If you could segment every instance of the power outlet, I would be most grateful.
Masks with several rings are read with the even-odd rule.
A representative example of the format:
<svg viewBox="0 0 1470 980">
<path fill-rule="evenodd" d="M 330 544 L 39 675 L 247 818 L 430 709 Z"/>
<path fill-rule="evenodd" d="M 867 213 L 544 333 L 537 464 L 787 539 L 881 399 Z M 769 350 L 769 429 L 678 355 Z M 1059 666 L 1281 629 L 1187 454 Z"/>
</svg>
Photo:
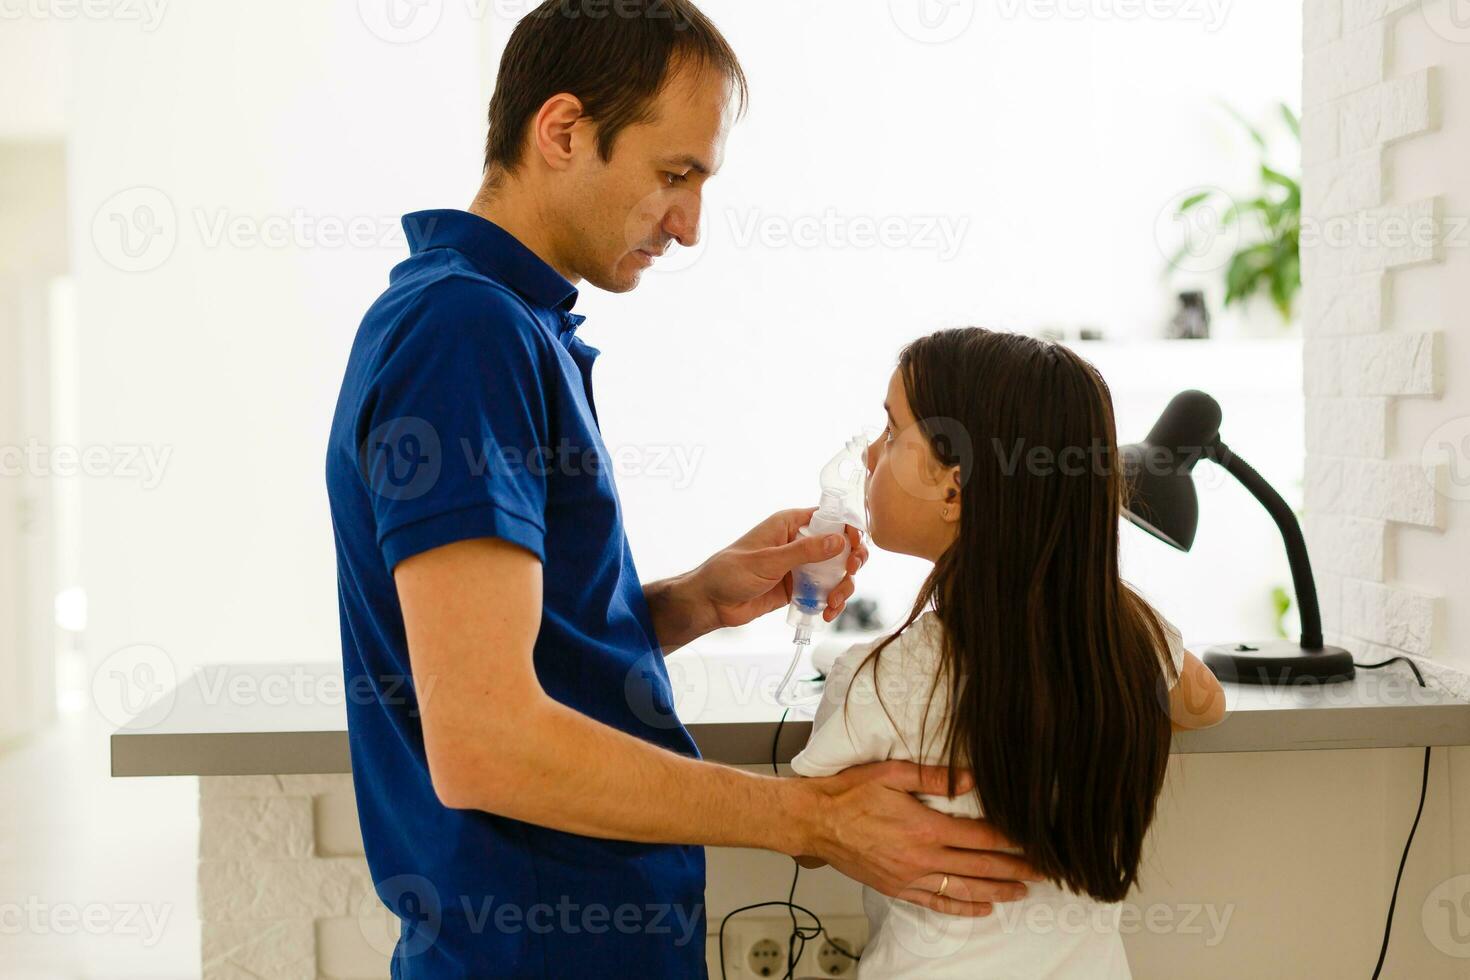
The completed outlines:
<svg viewBox="0 0 1470 980">
<path fill-rule="evenodd" d="M 785 948 L 770 938 L 760 938 L 749 947 L 746 959 L 747 966 L 756 977 L 774 977 L 785 972 L 787 955 Z"/>
<path fill-rule="evenodd" d="M 861 955 L 867 938 L 867 922 L 865 917 L 833 917 L 822 920 L 827 934 L 815 942 L 808 944 L 800 963 L 806 974 L 823 977 L 856 977 L 858 962 L 852 957 Z"/>
<path fill-rule="evenodd" d="M 741 916 L 730 922 L 724 937 L 724 977 L 728 980 L 750 980 L 781 977 L 786 974 L 791 921 L 789 917 L 762 918 Z M 856 977 L 857 962 L 835 949 L 833 941 L 855 954 L 860 954 L 866 941 L 867 923 L 863 916 L 823 918 L 827 936 L 807 942 L 793 972 L 799 978 Z M 710 945 L 709 970 L 712 980 L 721 978 L 718 940 L 712 935 Z"/>
<path fill-rule="evenodd" d="M 816 954 L 818 971 L 822 977 L 850 977 L 856 975 L 858 950 L 849 943 L 840 938 L 829 939 L 823 938 Z"/>
</svg>

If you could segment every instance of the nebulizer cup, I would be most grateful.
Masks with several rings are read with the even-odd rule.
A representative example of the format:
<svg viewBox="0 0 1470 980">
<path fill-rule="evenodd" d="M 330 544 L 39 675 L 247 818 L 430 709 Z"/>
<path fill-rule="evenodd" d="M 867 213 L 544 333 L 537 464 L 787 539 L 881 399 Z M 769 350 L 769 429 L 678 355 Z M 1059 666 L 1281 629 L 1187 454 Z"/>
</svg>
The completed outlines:
<svg viewBox="0 0 1470 980">
<path fill-rule="evenodd" d="M 863 496 L 866 468 L 865 458 L 869 440 L 865 434 L 853 437 L 821 470 L 821 501 L 809 523 L 798 532 L 804 537 L 838 534 L 843 537 L 842 550 L 831 558 L 801 566 L 793 571 L 792 597 L 788 607 L 787 624 L 794 629 L 792 660 L 777 690 L 776 701 L 786 707 L 805 705 L 821 700 L 821 688 L 802 690 L 802 682 L 794 682 L 797 668 L 815 633 L 826 625 L 823 615 L 831 592 L 846 576 L 851 547 L 846 535 L 846 526 L 852 525 L 861 529 L 865 522 Z"/>
</svg>

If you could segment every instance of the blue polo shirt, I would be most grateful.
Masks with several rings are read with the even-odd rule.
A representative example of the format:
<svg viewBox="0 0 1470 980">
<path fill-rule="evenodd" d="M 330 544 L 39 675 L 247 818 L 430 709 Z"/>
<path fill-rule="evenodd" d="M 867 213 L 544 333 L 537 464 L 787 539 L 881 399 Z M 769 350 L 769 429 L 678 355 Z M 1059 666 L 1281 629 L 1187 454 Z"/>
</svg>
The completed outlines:
<svg viewBox="0 0 1470 980">
<path fill-rule="evenodd" d="M 410 556 L 465 539 L 498 538 L 525 549 L 543 562 L 544 603 L 533 655 L 539 681 L 551 697 L 603 723 L 689 757 L 698 751 L 673 712 L 668 675 L 624 530 L 608 453 L 599 432 L 590 379 L 597 351 L 576 338 L 575 288 L 498 225 L 462 211 L 428 211 L 403 218 L 412 255 L 392 270 L 388 288 L 366 313 L 353 344 L 331 430 L 326 473 L 338 560 L 340 618 L 352 767 L 366 855 L 379 896 L 402 920 L 391 973 L 394 978 L 523 977 L 704 977 L 704 856 L 701 848 L 591 839 L 481 812 L 446 809 L 432 788 L 393 567 Z M 491 691 L 483 711 L 515 713 Z"/>
</svg>

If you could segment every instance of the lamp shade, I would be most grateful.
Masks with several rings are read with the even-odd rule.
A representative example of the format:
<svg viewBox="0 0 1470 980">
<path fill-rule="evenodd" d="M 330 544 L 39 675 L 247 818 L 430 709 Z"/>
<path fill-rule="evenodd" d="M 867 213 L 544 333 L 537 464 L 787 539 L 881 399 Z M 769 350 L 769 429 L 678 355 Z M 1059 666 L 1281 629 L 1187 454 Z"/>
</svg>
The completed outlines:
<svg viewBox="0 0 1470 980">
<path fill-rule="evenodd" d="M 1204 392 L 1192 390 L 1175 395 L 1143 442 L 1121 447 L 1120 454 L 1126 485 L 1125 516 L 1136 525 L 1167 544 L 1187 553 L 1194 542 L 1199 516 L 1198 496 L 1192 474 L 1195 466 L 1218 441 L 1222 412 L 1216 400 Z"/>
</svg>

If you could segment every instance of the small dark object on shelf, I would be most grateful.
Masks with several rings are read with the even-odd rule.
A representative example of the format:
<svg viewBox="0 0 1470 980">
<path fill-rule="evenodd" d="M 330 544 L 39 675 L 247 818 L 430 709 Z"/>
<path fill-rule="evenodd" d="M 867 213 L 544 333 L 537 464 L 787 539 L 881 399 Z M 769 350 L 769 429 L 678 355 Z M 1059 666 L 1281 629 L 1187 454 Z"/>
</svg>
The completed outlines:
<svg viewBox="0 0 1470 980">
<path fill-rule="evenodd" d="M 1203 291 L 1187 291 L 1179 294 L 1180 307 L 1171 321 L 1167 335 L 1169 339 L 1208 339 L 1210 335 L 1211 316 L 1206 305 Z"/>
</svg>

